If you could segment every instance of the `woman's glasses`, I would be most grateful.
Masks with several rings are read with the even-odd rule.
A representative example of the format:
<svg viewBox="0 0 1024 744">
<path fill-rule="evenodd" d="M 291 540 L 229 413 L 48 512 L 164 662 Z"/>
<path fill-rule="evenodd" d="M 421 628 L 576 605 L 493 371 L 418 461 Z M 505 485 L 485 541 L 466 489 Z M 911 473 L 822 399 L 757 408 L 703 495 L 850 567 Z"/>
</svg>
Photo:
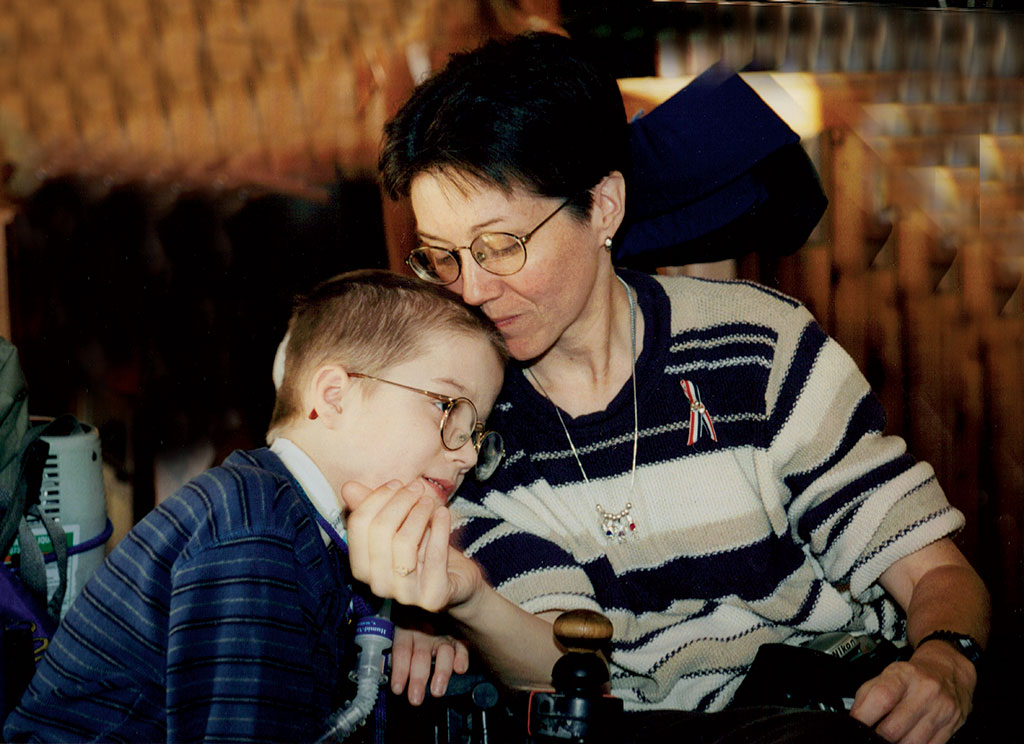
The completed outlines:
<svg viewBox="0 0 1024 744">
<path fill-rule="evenodd" d="M 530 232 L 522 236 L 501 232 L 490 232 L 481 234 L 466 248 L 450 249 L 432 246 L 422 246 L 412 251 L 405 261 L 420 279 L 434 284 L 445 285 L 455 282 L 461 274 L 460 250 L 467 250 L 479 266 L 490 273 L 498 275 L 512 275 L 524 267 L 527 258 L 526 243 L 571 200 L 566 200 Z"/>
<path fill-rule="evenodd" d="M 483 481 L 490 477 L 497 468 L 504 453 L 503 439 L 498 432 L 484 430 L 473 401 L 465 397 L 453 397 L 409 386 L 367 374 L 348 372 L 350 377 L 370 379 L 415 392 L 444 403 L 443 412 L 440 424 L 440 435 L 443 446 L 450 451 L 458 450 L 471 440 L 477 454 L 477 463 L 474 471 L 477 479 Z"/>
</svg>

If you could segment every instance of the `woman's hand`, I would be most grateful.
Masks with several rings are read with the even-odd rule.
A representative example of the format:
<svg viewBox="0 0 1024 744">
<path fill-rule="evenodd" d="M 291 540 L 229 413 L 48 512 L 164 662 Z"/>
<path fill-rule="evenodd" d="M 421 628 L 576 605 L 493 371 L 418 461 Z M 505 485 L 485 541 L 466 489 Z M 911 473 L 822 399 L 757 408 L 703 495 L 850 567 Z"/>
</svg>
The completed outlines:
<svg viewBox="0 0 1024 744">
<path fill-rule="evenodd" d="M 467 671 L 469 662 L 468 648 L 463 642 L 447 635 L 436 635 L 428 631 L 396 626 L 392 655 L 391 688 L 394 694 L 401 695 L 408 683 L 407 697 L 411 705 L 418 706 L 424 701 L 428 679 L 430 679 L 430 693 L 434 698 L 443 696 L 453 673 L 462 674 Z M 431 666 L 433 661 L 433 675 L 431 679 Z"/>
<path fill-rule="evenodd" d="M 563 654 L 553 639 L 551 620 L 531 614 L 498 594 L 486 583 L 479 565 L 448 545 L 451 523 L 450 511 L 425 493 L 421 484 L 407 487 L 396 481 L 373 490 L 353 481 L 342 486 L 342 497 L 350 512 L 345 520 L 352 576 L 368 585 L 377 597 L 391 598 L 408 607 L 419 607 L 433 613 L 445 609 L 486 667 L 507 685 L 535 687 L 549 683 L 552 666 Z M 453 669 L 458 670 L 459 644 L 454 642 Z M 411 671 L 416 652 L 400 652 L 409 658 Z M 436 646 L 438 654 L 450 652 Z"/>
<path fill-rule="evenodd" d="M 931 641 L 921 645 L 907 662 L 897 662 L 886 667 L 880 675 L 864 683 L 857 692 L 851 712 L 851 716 L 874 728 L 887 741 L 905 744 L 941 744 L 947 741 L 963 723 L 971 709 L 972 696 L 977 679 L 974 665 L 956 650 L 939 641 Z"/>
<path fill-rule="evenodd" d="M 974 664 L 947 642 L 932 639 L 919 645 L 908 661 L 891 664 L 877 677 L 864 683 L 858 691 L 850 712 L 853 717 L 872 727 L 886 740 L 903 744 L 943 744 L 962 725 L 970 709 L 978 675 Z M 921 639 L 938 629 L 955 629 L 976 638 L 983 646 L 989 633 L 990 600 L 983 582 L 949 538 L 943 538 L 898 560 L 881 575 L 879 582 L 907 613 L 907 635 L 910 640 Z"/>
<path fill-rule="evenodd" d="M 450 511 L 427 494 L 420 483 L 404 486 L 396 480 L 372 490 L 358 482 L 347 482 L 342 489 L 342 497 L 349 510 L 346 526 L 350 565 L 354 577 L 367 584 L 375 595 L 382 598 L 392 598 L 403 604 L 437 612 L 468 601 L 484 584 L 480 569 L 462 554 L 449 546 L 451 519 Z"/>
</svg>

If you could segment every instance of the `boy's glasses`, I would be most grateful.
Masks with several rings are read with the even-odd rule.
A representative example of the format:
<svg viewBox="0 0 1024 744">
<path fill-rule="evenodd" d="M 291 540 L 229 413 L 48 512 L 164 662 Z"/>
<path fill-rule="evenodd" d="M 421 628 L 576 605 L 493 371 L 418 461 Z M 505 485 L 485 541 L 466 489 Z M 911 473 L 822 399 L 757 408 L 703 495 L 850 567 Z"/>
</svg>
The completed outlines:
<svg viewBox="0 0 1024 744">
<path fill-rule="evenodd" d="M 531 231 L 522 236 L 501 232 L 484 233 L 475 238 L 467 248 L 450 249 L 433 246 L 421 246 L 410 253 L 406 260 L 407 265 L 422 279 L 433 284 L 447 285 L 456 281 L 461 273 L 460 250 L 467 250 L 479 266 L 489 273 L 500 275 L 511 275 L 521 270 L 527 261 L 526 243 L 571 200 L 566 200 Z"/>
<path fill-rule="evenodd" d="M 477 411 L 472 401 L 465 397 L 452 397 L 406 385 L 366 374 L 349 372 L 350 377 L 370 379 L 415 392 L 444 403 L 443 413 L 440 424 L 440 435 L 443 446 L 450 451 L 458 450 L 471 440 L 477 454 L 477 463 L 474 470 L 477 479 L 483 481 L 490 477 L 497 468 L 504 453 L 504 446 L 502 436 L 497 431 L 484 431 L 482 422 L 478 420 Z"/>
</svg>

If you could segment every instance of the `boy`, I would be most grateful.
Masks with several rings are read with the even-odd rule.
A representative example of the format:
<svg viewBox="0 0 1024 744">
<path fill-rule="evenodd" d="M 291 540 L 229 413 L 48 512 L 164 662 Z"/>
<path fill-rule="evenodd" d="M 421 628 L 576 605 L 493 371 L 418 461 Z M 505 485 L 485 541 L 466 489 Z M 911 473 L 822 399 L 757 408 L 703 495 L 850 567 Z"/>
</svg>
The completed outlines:
<svg viewBox="0 0 1024 744">
<path fill-rule="evenodd" d="M 344 542 L 339 490 L 349 480 L 382 485 L 397 479 L 421 493 L 425 510 L 445 500 L 477 462 L 479 445 L 489 468 L 502 449 L 481 425 L 501 386 L 505 354 L 501 338 L 487 321 L 442 291 L 387 272 L 365 271 L 336 276 L 299 301 L 290 321 L 283 376 L 268 435 L 271 448 L 236 453 L 189 483 L 145 517 L 115 549 L 69 610 L 18 709 L 6 721 L 3 740 L 82 741 L 313 741 L 323 733 L 329 715 L 345 703 L 347 673 L 352 667 L 351 626 L 354 595 Z"/>
</svg>

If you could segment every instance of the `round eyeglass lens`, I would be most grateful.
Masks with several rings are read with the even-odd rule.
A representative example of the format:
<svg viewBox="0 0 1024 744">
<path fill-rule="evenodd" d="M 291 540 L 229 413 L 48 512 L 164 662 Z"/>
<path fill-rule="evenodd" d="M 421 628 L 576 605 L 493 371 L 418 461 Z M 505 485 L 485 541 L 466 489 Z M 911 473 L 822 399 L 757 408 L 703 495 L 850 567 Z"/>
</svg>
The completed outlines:
<svg viewBox="0 0 1024 744">
<path fill-rule="evenodd" d="M 485 233 L 474 240 L 470 247 L 474 260 L 483 268 L 489 272 L 500 275 L 507 275 L 515 273 L 524 266 L 526 259 L 525 246 L 513 235 L 502 233 Z"/>
<path fill-rule="evenodd" d="M 435 284 L 448 284 L 456 280 L 460 272 L 458 260 L 453 254 L 443 249 L 430 247 L 421 247 L 411 252 L 406 262 L 420 278 Z"/>
<path fill-rule="evenodd" d="M 478 480 L 483 481 L 490 477 L 496 470 L 504 454 L 504 447 L 503 440 L 500 434 L 494 431 L 490 431 L 485 434 L 479 446 L 478 457 L 475 473 Z"/>
<path fill-rule="evenodd" d="M 442 430 L 442 439 L 444 446 L 451 450 L 459 449 L 470 439 L 477 420 L 476 412 L 472 403 L 467 398 L 458 398 L 449 411 Z"/>
</svg>

